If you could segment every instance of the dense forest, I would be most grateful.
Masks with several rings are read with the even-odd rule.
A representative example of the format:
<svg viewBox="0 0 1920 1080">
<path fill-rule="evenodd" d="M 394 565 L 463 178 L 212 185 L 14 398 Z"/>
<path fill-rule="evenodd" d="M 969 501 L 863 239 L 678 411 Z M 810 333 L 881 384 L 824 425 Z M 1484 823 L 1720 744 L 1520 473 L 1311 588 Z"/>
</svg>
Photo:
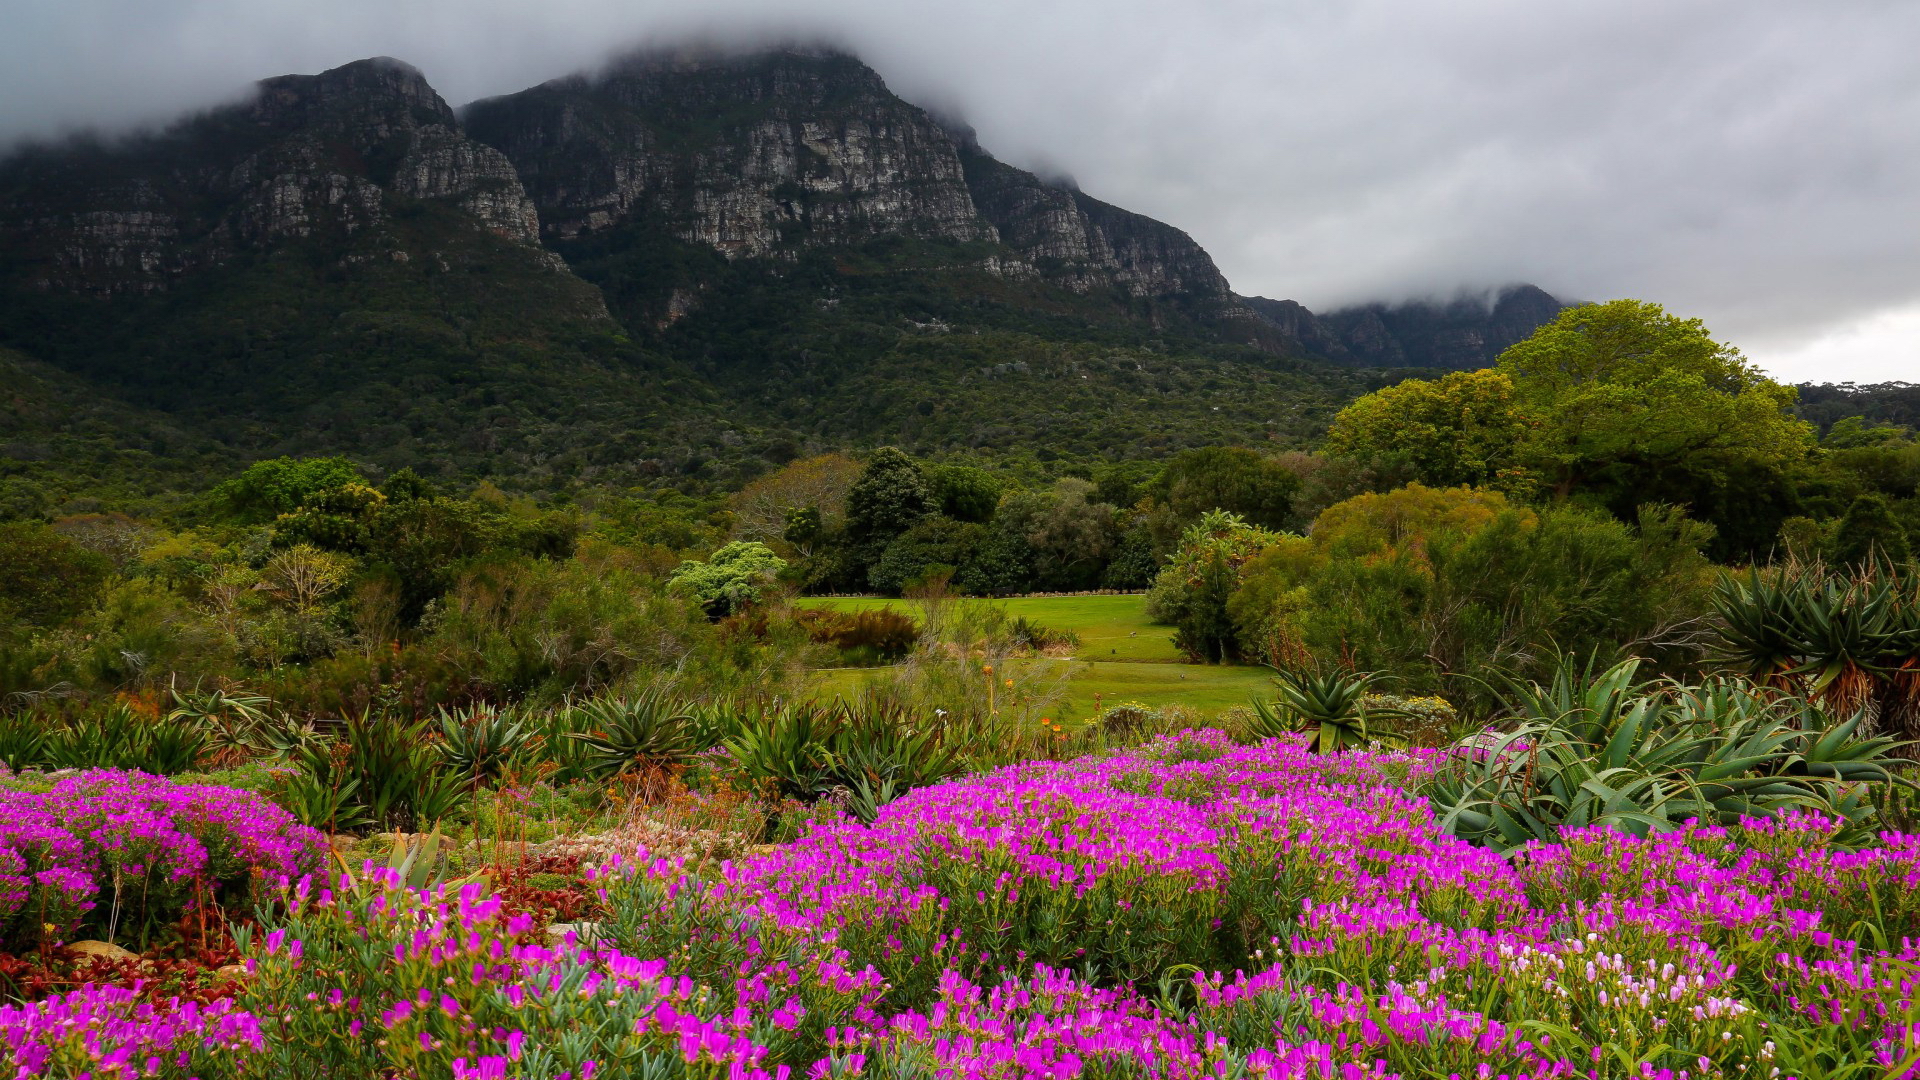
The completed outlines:
<svg viewBox="0 0 1920 1080">
<path fill-rule="evenodd" d="M 677 681 L 705 694 L 794 692 L 847 641 L 790 600 L 819 593 L 1004 595 L 1079 590 L 1148 590 L 1149 612 L 1192 660 L 1327 664 L 1394 675 L 1407 689 L 1490 707 L 1481 672 L 1542 673 L 1562 655 L 1649 658 L 1676 675 L 1705 662 L 1716 578 L 1737 568 L 1824 567 L 1840 574 L 1905 563 L 1920 537 L 1920 446 L 1895 416 L 1901 387 L 1832 390 L 1809 403 L 1848 416 L 1799 419 L 1795 390 L 1768 380 L 1698 323 L 1633 300 L 1571 308 L 1482 370 L 1397 382 L 1353 399 L 1305 449 L 1226 444 L 1105 458 L 1072 443 L 1015 456 L 895 447 L 798 455 L 744 483 L 580 487 L 533 493 L 332 457 L 272 457 L 240 468 L 172 426 L 148 427 L 149 452 L 92 451 L 112 484 L 86 497 L 76 471 L 46 479 L 47 461 L 13 461 L 0 506 L 0 616 L 4 622 L 0 693 L 73 710 L 105 695 L 167 687 L 253 686 L 305 715 L 333 715 L 385 699 L 430 705 L 541 700 Z M 67 471 L 87 453 L 86 431 L 123 419 L 66 395 L 61 409 L 21 415 L 62 429 L 47 439 Z M 18 369 L 55 394 L 59 379 L 23 363 Z"/>
</svg>

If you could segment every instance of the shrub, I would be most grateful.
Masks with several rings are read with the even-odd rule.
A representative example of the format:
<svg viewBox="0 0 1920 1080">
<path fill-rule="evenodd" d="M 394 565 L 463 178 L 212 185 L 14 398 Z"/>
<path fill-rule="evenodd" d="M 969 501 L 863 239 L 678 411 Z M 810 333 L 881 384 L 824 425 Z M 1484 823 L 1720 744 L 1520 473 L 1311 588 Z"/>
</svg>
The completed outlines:
<svg viewBox="0 0 1920 1080">
<path fill-rule="evenodd" d="M 285 792 L 290 806 L 310 825 L 336 831 L 359 829 L 415 831 L 459 816 L 468 780 L 450 769 L 436 744 L 429 720 L 405 720 L 368 711 L 346 719 L 335 738 L 303 745 L 289 757 L 298 772 L 288 777 Z"/>
<path fill-rule="evenodd" d="M 735 541 L 712 553 L 706 562 L 688 561 L 683 563 L 670 579 L 669 589 L 696 601 L 714 618 L 720 618 L 761 603 L 787 563 L 763 543 Z"/>
<path fill-rule="evenodd" d="M 579 743 L 585 756 L 581 766 L 586 775 L 604 778 L 636 771 L 647 772 L 679 765 L 691 754 L 709 748 L 700 744 L 691 714 L 683 706 L 656 690 L 634 697 L 604 698 L 568 706 L 564 711 L 565 738 Z"/>
<path fill-rule="evenodd" d="M 844 652 L 881 661 L 891 661 L 907 655 L 919 640 L 919 628 L 910 616 L 889 608 L 867 608 L 852 613 L 822 609 L 804 609 L 796 613 L 795 619 L 813 641 L 830 644 Z"/>
<path fill-rule="evenodd" d="M 837 700 L 831 707 L 808 702 L 777 707 L 755 716 L 739 716 L 731 723 L 735 733 L 724 746 L 746 779 L 771 786 L 779 796 L 811 803 L 831 794 L 840 796 L 848 810 L 863 820 L 871 820 L 879 807 L 916 788 L 934 783 L 960 772 L 961 765 L 939 725 L 918 722 L 901 709 L 878 706 L 854 706 Z"/>
</svg>

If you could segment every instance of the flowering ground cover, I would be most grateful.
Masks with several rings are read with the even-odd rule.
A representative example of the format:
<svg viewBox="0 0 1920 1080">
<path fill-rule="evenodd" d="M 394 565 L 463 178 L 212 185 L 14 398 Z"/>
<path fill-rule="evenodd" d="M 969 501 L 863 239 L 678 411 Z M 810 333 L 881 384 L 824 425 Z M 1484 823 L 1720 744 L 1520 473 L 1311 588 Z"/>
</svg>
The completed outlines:
<svg viewBox="0 0 1920 1080">
<path fill-rule="evenodd" d="M 884 807 L 871 825 L 825 816 L 797 841 L 737 862 L 698 865 L 646 857 L 595 871 L 605 908 L 598 924 L 559 941 L 478 883 L 408 891 L 391 874 L 292 881 L 270 931 L 241 934 L 250 974 L 230 1001 L 154 1005 L 113 989 L 0 1009 L 0 1037 L 20 1076 L 609 1077 L 1386 1077 L 1827 1077 L 1913 1075 L 1920 1034 L 1913 1004 L 1920 925 L 1920 838 L 1889 834 L 1861 851 L 1835 846 L 1836 823 L 1808 815 L 1637 838 L 1589 830 L 1503 856 L 1443 834 L 1411 787 L 1442 752 L 1310 754 L 1291 741 L 1242 747 L 1203 731 L 1096 758 L 1027 764 L 916 791 Z"/>
<path fill-rule="evenodd" d="M 53 938 L 72 940 L 84 926 L 101 937 L 136 940 L 195 906 L 245 908 L 253 884 L 313 872 L 327 850 L 324 838 L 260 795 L 217 786 L 185 784 L 141 773 L 102 769 L 86 771 L 25 790 L 0 791 L 0 948 L 17 951 Z"/>
</svg>

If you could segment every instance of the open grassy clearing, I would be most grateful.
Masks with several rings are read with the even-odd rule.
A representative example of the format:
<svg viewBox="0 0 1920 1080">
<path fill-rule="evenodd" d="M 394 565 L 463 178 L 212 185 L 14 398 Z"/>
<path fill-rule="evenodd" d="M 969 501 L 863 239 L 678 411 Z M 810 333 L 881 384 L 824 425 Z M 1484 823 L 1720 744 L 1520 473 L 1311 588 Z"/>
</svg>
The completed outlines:
<svg viewBox="0 0 1920 1080">
<path fill-rule="evenodd" d="M 1073 661 L 1069 663 L 1069 681 L 1060 719 L 1083 719 L 1094 716 L 1098 707 L 1122 701 L 1137 701 L 1156 707 L 1177 703 L 1210 714 L 1234 705 L 1247 705 L 1250 694 L 1271 694 L 1269 670 L 1255 666 Z M 882 676 L 886 668 L 842 668 L 817 671 L 815 691 L 820 698 L 856 697 L 869 680 Z M 1015 665 L 1061 661 L 1011 661 Z"/>
<path fill-rule="evenodd" d="M 1099 707 L 1121 701 L 1139 701 L 1155 707 L 1176 703 L 1207 712 L 1247 703 L 1249 695 L 1269 690 L 1268 672 L 1261 667 L 1189 664 L 1171 642 L 1172 629 L 1147 619 L 1145 594 L 958 600 L 962 604 L 988 604 L 1003 607 L 1010 617 L 1024 617 L 1048 629 L 1072 631 L 1081 641 L 1071 664 L 1067 699 L 1060 710 L 1067 719 L 1093 716 Z M 818 671 L 815 688 L 820 697 L 855 696 L 885 669 L 847 668 Z M 842 597 L 806 599 L 805 605 L 845 611 L 891 608 L 921 619 L 916 601 L 874 597 Z"/>
<path fill-rule="evenodd" d="M 1146 594 L 1118 594 L 1050 597 L 1019 597 L 1007 599 L 964 599 L 956 602 L 966 604 L 988 604 L 1004 607 L 1010 617 L 1024 617 L 1048 629 L 1072 631 L 1082 642 L 1075 654 L 1077 659 L 1113 662 L 1180 663 L 1184 658 L 1172 643 L 1173 628 L 1151 622 L 1146 615 Z M 918 617 L 914 601 L 879 597 L 841 597 L 803 600 L 805 606 L 851 611 L 890 607 Z"/>
</svg>

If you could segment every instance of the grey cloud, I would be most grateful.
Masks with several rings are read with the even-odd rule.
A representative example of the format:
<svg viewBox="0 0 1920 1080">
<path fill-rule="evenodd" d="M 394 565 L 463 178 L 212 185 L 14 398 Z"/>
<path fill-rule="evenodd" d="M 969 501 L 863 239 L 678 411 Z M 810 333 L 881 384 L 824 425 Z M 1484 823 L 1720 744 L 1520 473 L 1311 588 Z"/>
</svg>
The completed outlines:
<svg viewBox="0 0 1920 1080">
<path fill-rule="evenodd" d="M 1194 6 L 1135 0 L 989 1 L 939 7 L 874 0 L 713 0 L 697 10 L 656 0 L 339 0 L 326 4 L 241 0 L 16 0 L 0 55 L 0 139 L 150 121 L 242 91 L 251 79 L 386 53 L 416 63 L 453 103 L 518 89 L 593 64 L 623 47 L 688 37 L 827 37 L 856 48 L 907 98 L 967 118 L 986 147 L 1014 162 L 1074 177 L 1088 193 L 1179 225 L 1210 249 L 1238 291 L 1298 299 L 1316 308 L 1530 280 L 1564 297 L 1657 299 L 1765 358 L 1840 327 L 1920 304 L 1920 74 L 1910 49 L 1920 38 L 1920 5 L 1862 0 L 1585 0 L 1548 4 L 1506 0 L 1221 0 Z M 1861 354 L 1857 378 L 1898 376 L 1905 357 Z"/>
</svg>

